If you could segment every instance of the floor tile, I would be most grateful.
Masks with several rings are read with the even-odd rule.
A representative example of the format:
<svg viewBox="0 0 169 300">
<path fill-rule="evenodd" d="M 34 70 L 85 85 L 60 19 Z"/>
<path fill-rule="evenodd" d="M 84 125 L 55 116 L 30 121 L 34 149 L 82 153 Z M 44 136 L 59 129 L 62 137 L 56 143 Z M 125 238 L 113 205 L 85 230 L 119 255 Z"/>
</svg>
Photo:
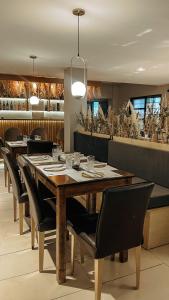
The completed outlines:
<svg viewBox="0 0 169 300">
<path fill-rule="evenodd" d="M 141 283 L 139 291 L 135 289 L 135 275 L 130 275 L 110 282 L 103 285 L 102 292 L 102 296 L 101 300 L 160 300 L 169 300 L 169 269 L 166 265 L 161 265 L 142 271 L 141 274 Z M 90 300 L 94 300 L 94 289 L 86 290 L 82 291 L 60 298 L 60 300 Z"/>
<path fill-rule="evenodd" d="M 78 291 L 81 289 L 87 289 L 91 287 L 91 285 L 87 277 L 82 271 L 81 266 L 76 262 L 75 268 L 75 272 L 78 277 L 73 277 L 69 276 L 66 284 L 62 285 L 58 285 L 56 281 L 55 269 L 46 270 L 45 273 L 34 272 L 23 276 L 15 277 L 11 279 L 0 281 L 0 294 L 3 300 L 23 300 L 21 299 L 28 300 L 48 300 L 58 298 Z"/>
<path fill-rule="evenodd" d="M 155 256 L 162 262 L 168 265 L 169 267 L 169 245 L 165 245 L 157 248 L 155 248 L 149 251 Z"/>
<path fill-rule="evenodd" d="M 110 258 L 106 258 L 104 264 L 104 269 L 103 282 L 104 282 L 118 278 L 122 276 L 125 276 L 129 274 L 133 274 L 135 271 L 135 258 L 133 249 L 129 251 L 129 257 L 128 262 L 124 263 L 120 263 L 118 260 L 118 256 L 116 254 L 116 258 L 114 262 L 110 261 Z M 152 254 L 148 251 L 142 249 L 141 254 L 141 269 L 143 270 L 161 264 L 161 262 L 156 256 Z M 93 259 L 92 259 L 88 257 L 85 259 L 85 263 L 83 266 L 85 270 L 88 274 L 90 277 L 92 281 L 93 278 L 93 267 L 94 267 L 93 263 Z"/>
</svg>

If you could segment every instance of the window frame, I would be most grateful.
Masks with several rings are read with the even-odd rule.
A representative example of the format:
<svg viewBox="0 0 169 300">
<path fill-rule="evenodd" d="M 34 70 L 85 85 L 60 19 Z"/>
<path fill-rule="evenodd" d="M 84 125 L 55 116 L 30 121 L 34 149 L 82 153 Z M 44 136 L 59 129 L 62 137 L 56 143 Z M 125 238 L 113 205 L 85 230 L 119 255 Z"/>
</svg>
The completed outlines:
<svg viewBox="0 0 169 300">
<path fill-rule="evenodd" d="M 161 106 L 162 94 L 156 94 L 154 95 L 150 95 L 134 97 L 130 98 L 130 100 L 134 108 L 134 100 L 139 100 L 143 99 L 144 101 L 144 108 L 138 108 L 138 110 L 144 110 L 144 118 L 142 119 L 145 125 L 146 110 L 147 108 L 147 102 L 148 98 L 157 98 L 157 97 L 161 99 L 160 102 L 160 104 Z M 136 110 L 135 107 L 134 110 Z"/>
</svg>

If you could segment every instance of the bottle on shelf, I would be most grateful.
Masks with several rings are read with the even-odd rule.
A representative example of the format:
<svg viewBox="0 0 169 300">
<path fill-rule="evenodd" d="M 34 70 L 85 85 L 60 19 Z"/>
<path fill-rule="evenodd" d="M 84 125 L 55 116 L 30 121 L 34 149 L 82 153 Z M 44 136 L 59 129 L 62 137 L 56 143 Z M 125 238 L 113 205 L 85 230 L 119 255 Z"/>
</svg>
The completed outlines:
<svg viewBox="0 0 169 300">
<path fill-rule="evenodd" d="M 5 102 L 4 100 L 3 102 L 3 110 L 5 110 L 6 109 Z"/>
<path fill-rule="evenodd" d="M 9 104 L 7 100 L 6 105 L 6 110 L 9 110 Z"/>
<path fill-rule="evenodd" d="M 19 100 L 18 105 L 18 110 L 21 110 L 21 105 Z"/>
<path fill-rule="evenodd" d="M 49 102 L 45 101 L 45 111 L 48 111 L 48 103 Z"/>
<path fill-rule="evenodd" d="M 57 111 L 60 111 L 60 103 L 58 101 L 57 106 Z"/>
<path fill-rule="evenodd" d="M 11 101 L 10 104 L 10 110 L 13 110 L 13 101 Z"/>
</svg>

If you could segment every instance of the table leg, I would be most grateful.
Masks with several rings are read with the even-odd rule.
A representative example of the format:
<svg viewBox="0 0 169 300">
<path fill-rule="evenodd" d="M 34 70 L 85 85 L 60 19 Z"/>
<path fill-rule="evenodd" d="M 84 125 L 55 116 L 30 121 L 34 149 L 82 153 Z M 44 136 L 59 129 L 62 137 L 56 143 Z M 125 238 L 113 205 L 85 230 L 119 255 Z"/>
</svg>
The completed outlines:
<svg viewBox="0 0 169 300">
<path fill-rule="evenodd" d="M 93 194 L 87 194 L 87 203 L 86 208 L 88 209 L 89 213 L 95 213 L 96 211 L 96 193 L 91 193 Z"/>
<path fill-rule="evenodd" d="M 57 226 L 56 233 L 56 274 L 57 280 L 59 284 L 64 283 L 66 280 L 66 253 L 65 255 L 66 249 L 66 201 L 65 197 L 64 192 L 63 190 L 58 188 L 57 195 L 56 194 L 57 199 L 56 204 L 56 222 Z"/>
</svg>

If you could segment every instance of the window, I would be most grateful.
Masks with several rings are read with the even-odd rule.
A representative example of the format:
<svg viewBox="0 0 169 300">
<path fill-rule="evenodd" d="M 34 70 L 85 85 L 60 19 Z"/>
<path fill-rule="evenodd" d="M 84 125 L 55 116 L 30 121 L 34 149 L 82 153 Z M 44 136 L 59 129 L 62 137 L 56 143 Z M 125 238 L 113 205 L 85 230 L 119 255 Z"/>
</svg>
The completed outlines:
<svg viewBox="0 0 169 300">
<path fill-rule="evenodd" d="M 100 105 L 102 109 L 105 116 L 107 116 L 108 110 L 108 101 L 107 99 L 101 100 L 99 100 L 95 99 L 95 100 L 88 102 L 88 107 L 89 105 L 91 106 L 91 110 L 94 116 L 97 116 L 98 115 L 99 107 Z"/>
<path fill-rule="evenodd" d="M 148 112 L 149 108 L 151 108 L 154 113 L 158 113 L 160 110 L 161 95 L 156 95 L 152 96 L 148 96 L 136 98 L 132 98 L 131 101 L 133 105 L 134 109 L 136 113 L 139 113 L 140 126 L 142 130 L 144 127 L 144 123 L 145 117 Z"/>
</svg>

